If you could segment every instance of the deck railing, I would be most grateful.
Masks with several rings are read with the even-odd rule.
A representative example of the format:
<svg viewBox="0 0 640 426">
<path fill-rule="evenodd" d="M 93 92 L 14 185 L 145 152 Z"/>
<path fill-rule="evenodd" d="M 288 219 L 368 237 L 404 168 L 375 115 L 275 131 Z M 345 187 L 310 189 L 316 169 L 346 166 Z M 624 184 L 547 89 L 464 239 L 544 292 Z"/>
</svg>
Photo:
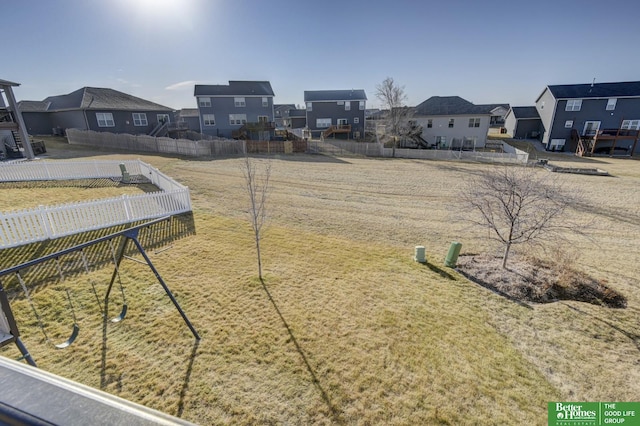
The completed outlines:
<svg viewBox="0 0 640 426">
<path fill-rule="evenodd" d="M 149 181 L 158 187 L 160 191 L 136 195 L 126 195 L 105 199 L 32 208 L 8 212 L 0 212 L 0 249 L 19 246 L 26 244 L 143 220 L 147 220 L 191 211 L 190 190 L 149 165 L 138 160 L 128 161 L 56 162 L 39 161 L 4 164 L 0 165 L 0 181 L 5 182 L 113 178 L 122 179 L 120 164 L 124 165 L 130 177 Z"/>
</svg>

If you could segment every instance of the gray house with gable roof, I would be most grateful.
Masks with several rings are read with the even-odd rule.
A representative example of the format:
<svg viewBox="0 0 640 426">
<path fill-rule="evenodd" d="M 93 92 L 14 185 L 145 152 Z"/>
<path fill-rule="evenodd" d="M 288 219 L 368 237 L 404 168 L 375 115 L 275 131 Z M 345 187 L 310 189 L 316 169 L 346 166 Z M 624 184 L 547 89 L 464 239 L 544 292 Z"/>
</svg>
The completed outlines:
<svg viewBox="0 0 640 426">
<path fill-rule="evenodd" d="M 204 134 L 228 138 L 268 140 L 272 138 L 275 129 L 274 118 L 274 93 L 269 81 L 229 81 L 229 85 L 195 85 L 194 95 L 197 99 L 200 124 L 200 132 Z"/>
<path fill-rule="evenodd" d="M 84 130 L 103 131 L 115 133 L 150 134 L 162 123 L 170 123 L 174 121 L 174 112 L 171 108 L 108 88 L 85 87 L 65 95 L 53 96 L 48 97 L 42 101 L 19 101 L 18 107 L 22 113 L 28 131 L 31 135 L 61 133 L 68 128 L 74 128 Z"/>
<path fill-rule="evenodd" d="M 505 117 L 505 121 L 504 126 L 506 130 L 506 134 L 517 139 L 539 139 L 542 134 L 542 122 L 535 106 L 522 106 L 518 107 L 511 107 Z"/>
<path fill-rule="evenodd" d="M 365 113 L 367 97 L 364 90 L 358 89 L 350 90 L 332 90 L 304 91 L 304 97 L 306 108 L 306 123 L 312 137 L 359 139 L 364 137 L 365 123 Z"/>
<path fill-rule="evenodd" d="M 629 155 L 635 147 L 635 152 L 639 152 L 638 135 L 640 128 L 640 81 L 624 82 L 560 85 L 550 85 L 545 88 L 536 100 L 535 106 L 543 125 L 542 143 L 549 149 L 556 150 L 576 151 L 581 143 L 609 140 L 612 153 L 617 143 L 618 150 L 624 149 Z"/>
</svg>

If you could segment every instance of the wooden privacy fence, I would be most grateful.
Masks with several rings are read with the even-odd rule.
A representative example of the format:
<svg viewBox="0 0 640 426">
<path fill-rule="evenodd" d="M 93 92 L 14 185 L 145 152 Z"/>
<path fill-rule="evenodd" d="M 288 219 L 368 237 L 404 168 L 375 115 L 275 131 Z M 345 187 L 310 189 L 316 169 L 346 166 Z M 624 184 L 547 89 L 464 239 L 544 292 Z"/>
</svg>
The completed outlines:
<svg viewBox="0 0 640 426">
<path fill-rule="evenodd" d="M 195 157 L 219 157 L 243 154 L 245 149 L 243 141 L 230 140 L 226 139 L 200 140 L 177 139 L 144 135 L 117 134 L 74 129 L 66 129 L 66 135 L 70 144 L 86 145 L 104 148 L 127 150 L 142 152 L 149 152 L 181 155 Z"/>
<path fill-rule="evenodd" d="M 0 165 L 0 181 L 62 180 L 96 178 L 122 179 L 120 164 L 124 164 L 128 173 L 139 181 L 152 182 L 162 191 L 129 196 L 125 195 L 106 199 L 33 208 L 10 212 L 0 212 L 0 249 L 19 246 L 26 244 L 143 220 L 147 220 L 191 211 L 191 203 L 189 189 L 163 174 L 149 165 L 138 160 L 118 162 L 101 161 L 89 162 L 53 162 L 37 161 Z"/>
</svg>

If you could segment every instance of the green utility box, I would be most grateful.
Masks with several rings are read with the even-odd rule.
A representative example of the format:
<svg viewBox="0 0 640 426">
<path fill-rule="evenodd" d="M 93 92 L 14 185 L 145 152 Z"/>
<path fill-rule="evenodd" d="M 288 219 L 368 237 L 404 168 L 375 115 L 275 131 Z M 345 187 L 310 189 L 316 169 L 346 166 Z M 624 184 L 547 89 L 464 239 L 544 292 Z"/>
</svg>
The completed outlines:
<svg viewBox="0 0 640 426">
<path fill-rule="evenodd" d="M 457 261 L 462 245 L 461 243 L 457 242 L 452 242 L 449 250 L 445 260 L 445 266 L 452 268 L 456 266 Z"/>
</svg>

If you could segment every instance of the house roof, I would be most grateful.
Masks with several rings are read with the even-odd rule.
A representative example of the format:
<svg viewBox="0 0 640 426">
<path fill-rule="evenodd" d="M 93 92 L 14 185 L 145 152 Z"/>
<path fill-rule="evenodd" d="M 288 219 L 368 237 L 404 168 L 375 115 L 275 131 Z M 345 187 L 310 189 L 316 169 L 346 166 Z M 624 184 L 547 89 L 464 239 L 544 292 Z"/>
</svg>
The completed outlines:
<svg viewBox="0 0 640 426">
<path fill-rule="evenodd" d="M 195 85 L 194 92 L 194 96 L 274 96 L 273 90 L 269 81 L 229 81 L 229 85 Z"/>
<path fill-rule="evenodd" d="M 181 117 L 199 117 L 199 110 L 196 108 L 184 108 L 178 111 L 178 115 Z"/>
<path fill-rule="evenodd" d="M 17 106 L 18 110 L 22 112 L 47 112 L 49 106 L 49 102 L 41 101 L 33 101 L 26 100 L 22 101 L 18 101 Z"/>
<path fill-rule="evenodd" d="M 306 110 L 304 109 L 295 109 L 295 108 L 289 110 L 289 117 L 292 118 L 302 118 L 306 117 Z"/>
<path fill-rule="evenodd" d="M 308 91 L 304 91 L 304 98 L 305 102 L 330 101 L 353 101 L 367 100 L 367 98 L 364 90 L 360 89 L 352 89 L 348 90 L 328 90 Z"/>
<path fill-rule="evenodd" d="M 631 82 L 598 83 L 590 84 L 556 85 L 551 85 L 547 86 L 556 99 L 587 98 L 603 98 L 626 97 L 640 97 L 640 81 L 635 81 Z"/>
<path fill-rule="evenodd" d="M 420 115 L 432 116 L 437 115 L 477 115 L 482 114 L 486 115 L 490 114 L 490 109 L 485 105 L 475 105 L 468 101 L 458 96 L 448 96 L 444 97 L 434 96 L 419 104 L 415 109 L 415 114 Z"/>
<path fill-rule="evenodd" d="M 65 95 L 53 96 L 48 97 L 42 102 L 49 102 L 48 111 L 67 110 L 71 109 L 96 110 L 123 110 L 146 111 L 172 111 L 173 109 L 168 107 L 108 88 L 84 87 L 75 91 Z"/>
<path fill-rule="evenodd" d="M 508 106 L 510 105 L 505 103 L 503 104 L 487 104 L 475 105 L 478 107 L 483 109 L 487 111 L 487 113 L 492 113 L 496 110 L 500 108 L 502 108 L 506 111 L 508 111 L 510 106 Z"/>
<path fill-rule="evenodd" d="M 511 107 L 511 111 L 516 119 L 540 119 L 539 114 L 535 106 L 524 106 L 522 107 Z"/>
<path fill-rule="evenodd" d="M 0 86 L 18 86 L 21 84 L 13 82 L 5 80 L 0 79 Z"/>
</svg>

